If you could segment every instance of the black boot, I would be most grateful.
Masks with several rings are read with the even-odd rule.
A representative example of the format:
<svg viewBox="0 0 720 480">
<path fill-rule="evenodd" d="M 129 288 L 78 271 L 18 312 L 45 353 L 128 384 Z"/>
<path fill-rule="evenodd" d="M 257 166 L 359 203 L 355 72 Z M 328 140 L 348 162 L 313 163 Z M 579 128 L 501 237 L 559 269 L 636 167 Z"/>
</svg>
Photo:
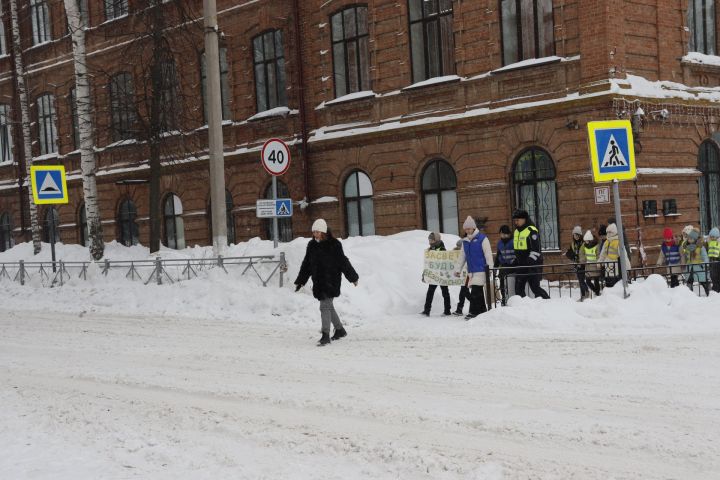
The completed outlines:
<svg viewBox="0 0 720 480">
<path fill-rule="evenodd" d="M 332 337 L 331 338 L 332 341 L 338 340 L 348 335 L 344 328 L 338 328 L 340 329 L 336 329 Z"/>
<path fill-rule="evenodd" d="M 331 343 L 331 341 L 329 333 L 323 332 L 321 338 L 318 342 L 317 346 L 323 346 L 327 345 Z"/>
</svg>

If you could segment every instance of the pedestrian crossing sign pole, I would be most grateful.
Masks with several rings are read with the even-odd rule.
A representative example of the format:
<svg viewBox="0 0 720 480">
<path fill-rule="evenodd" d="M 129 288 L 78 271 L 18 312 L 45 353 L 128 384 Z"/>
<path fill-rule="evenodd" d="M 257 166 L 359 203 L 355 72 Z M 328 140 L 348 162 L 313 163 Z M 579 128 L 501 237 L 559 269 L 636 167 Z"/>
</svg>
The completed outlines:
<svg viewBox="0 0 720 480">
<path fill-rule="evenodd" d="M 37 166 L 32 165 L 31 168 L 31 184 L 33 200 L 36 205 L 51 204 L 67 204 L 69 201 L 65 170 L 64 166 L 59 165 Z M 51 213 L 51 217 L 48 225 L 51 248 L 52 267 L 54 273 L 56 270 L 55 236 L 56 238 L 54 213 Z"/>
<path fill-rule="evenodd" d="M 588 122 L 589 147 L 594 182 L 598 183 L 613 182 L 613 193 L 615 208 L 615 216 L 619 239 L 619 259 L 625 298 L 628 298 L 627 289 L 628 281 L 627 270 L 629 266 L 625 264 L 625 246 L 619 191 L 619 181 L 634 180 L 637 176 L 632 128 L 630 120 L 616 120 L 612 121 Z"/>
</svg>

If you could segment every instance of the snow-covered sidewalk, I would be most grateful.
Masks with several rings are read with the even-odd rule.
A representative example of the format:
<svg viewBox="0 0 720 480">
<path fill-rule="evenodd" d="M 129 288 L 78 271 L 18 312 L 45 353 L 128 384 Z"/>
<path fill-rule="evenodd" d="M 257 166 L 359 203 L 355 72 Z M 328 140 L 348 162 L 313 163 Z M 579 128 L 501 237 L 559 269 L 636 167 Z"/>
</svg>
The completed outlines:
<svg viewBox="0 0 720 480">
<path fill-rule="evenodd" d="M 316 331 L 303 326 L 174 317 L 3 311 L 0 320 L 0 466 L 3 478 L 22 479 L 353 479 L 357 478 L 408 479 L 569 479 L 712 479 L 720 469 L 717 451 L 720 437 L 720 335 L 503 334 L 473 329 L 457 318 L 401 316 L 395 325 L 349 327 L 350 337 L 325 348 L 315 348 Z"/>
</svg>

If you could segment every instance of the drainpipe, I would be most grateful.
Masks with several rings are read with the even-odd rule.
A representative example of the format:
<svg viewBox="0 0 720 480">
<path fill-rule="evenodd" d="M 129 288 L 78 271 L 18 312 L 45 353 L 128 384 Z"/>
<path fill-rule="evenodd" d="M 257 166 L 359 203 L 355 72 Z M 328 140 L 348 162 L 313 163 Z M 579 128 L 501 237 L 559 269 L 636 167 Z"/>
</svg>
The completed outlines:
<svg viewBox="0 0 720 480">
<path fill-rule="evenodd" d="M 299 79 L 297 83 L 299 90 L 299 111 L 301 127 L 301 138 L 302 166 L 304 175 L 304 193 L 306 202 L 310 202 L 310 196 L 308 162 L 309 158 L 308 149 L 308 136 L 307 121 L 305 103 L 305 94 L 304 71 L 302 57 L 302 42 L 299 0 L 293 0 L 295 35 L 295 46 L 297 70 Z"/>
</svg>

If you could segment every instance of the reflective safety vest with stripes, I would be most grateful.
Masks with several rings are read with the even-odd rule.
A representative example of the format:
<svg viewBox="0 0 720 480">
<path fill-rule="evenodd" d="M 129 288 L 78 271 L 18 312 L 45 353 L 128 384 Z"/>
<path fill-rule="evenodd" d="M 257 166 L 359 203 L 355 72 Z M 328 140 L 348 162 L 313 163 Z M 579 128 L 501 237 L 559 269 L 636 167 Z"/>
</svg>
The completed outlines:
<svg viewBox="0 0 720 480">
<path fill-rule="evenodd" d="M 709 257 L 712 258 L 716 258 L 720 257 L 720 240 L 711 240 L 709 241 L 708 242 L 708 247 L 707 252 Z"/>
<path fill-rule="evenodd" d="M 665 259 L 666 265 L 676 265 L 680 264 L 681 258 L 679 245 L 674 245 L 668 246 L 664 243 L 661 247 L 661 249 Z"/>
<path fill-rule="evenodd" d="M 538 230 L 535 226 L 531 225 L 521 231 L 516 229 L 514 233 L 514 250 L 528 250 L 528 238 L 533 232 L 537 234 Z"/>
<path fill-rule="evenodd" d="M 607 256 L 608 260 L 613 262 L 618 260 L 619 256 L 619 239 L 614 239 L 612 240 L 608 240 Z"/>
<path fill-rule="evenodd" d="M 595 247 L 590 247 L 590 248 L 584 245 L 583 244 L 582 248 L 586 258 L 587 263 L 592 263 L 597 261 L 598 255 L 598 245 L 593 246 Z"/>
</svg>

